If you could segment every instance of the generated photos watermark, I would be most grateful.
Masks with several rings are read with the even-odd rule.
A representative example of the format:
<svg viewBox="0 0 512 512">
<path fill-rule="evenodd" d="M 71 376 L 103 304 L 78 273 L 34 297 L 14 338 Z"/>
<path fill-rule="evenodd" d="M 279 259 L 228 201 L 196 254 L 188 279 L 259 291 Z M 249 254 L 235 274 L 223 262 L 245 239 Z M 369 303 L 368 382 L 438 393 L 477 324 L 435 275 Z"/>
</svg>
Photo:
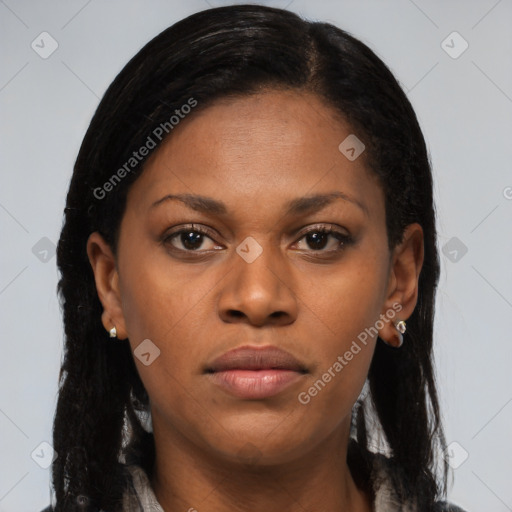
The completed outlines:
<svg viewBox="0 0 512 512">
<path fill-rule="evenodd" d="M 147 138 L 144 144 L 137 150 L 133 152 L 131 157 L 100 187 L 96 187 L 93 192 L 94 197 L 99 200 L 104 199 L 108 193 L 112 191 L 133 169 L 135 169 L 142 160 L 149 155 L 150 151 L 154 149 L 180 122 L 183 119 L 187 116 L 198 103 L 192 96 L 179 109 L 174 110 L 175 115 L 171 116 L 168 121 L 163 122 L 158 125 Z"/>
<path fill-rule="evenodd" d="M 385 313 L 380 315 L 379 319 L 375 322 L 373 326 L 366 328 L 357 335 L 357 340 L 353 340 L 349 349 L 345 351 L 343 355 L 339 355 L 336 360 L 322 375 L 313 385 L 309 387 L 307 391 L 302 391 L 298 396 L 298 401 L 303 405 L 307 405 L 313 397 L 317 396 L 319 392 L 323 390 L 327 384 L 341 372 L 357 354 L 361 352 L 362 348 L 361 344 L 366 346 L 370 338 L 378 335 L 379 330 L 383 328 L 386 323 L 392 321 L 396 314 L 402 310 L 402 305 L 398 303 L 394 303 Z"/>
</svg>

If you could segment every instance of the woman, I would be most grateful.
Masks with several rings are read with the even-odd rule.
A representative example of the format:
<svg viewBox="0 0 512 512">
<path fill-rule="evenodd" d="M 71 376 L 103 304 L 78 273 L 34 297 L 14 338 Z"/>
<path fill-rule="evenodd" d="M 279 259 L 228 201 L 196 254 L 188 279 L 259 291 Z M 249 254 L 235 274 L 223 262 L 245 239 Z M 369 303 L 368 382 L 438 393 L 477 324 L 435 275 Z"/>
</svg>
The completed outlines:
<svg viewBox="0 0 512 512">
<path fill-rule="evenodd" d="M 369 48 L 345 32 L 326 23 L 310 23 L 289 12 L 261 6 L 238 6 L 206 10 L 179 22 L 153 39 L 127 64 L 106 92 L 85 136 L 70 185 L 58 253 L 66 342 L 52 443 L 58 455 L 51 468 L 56 499 L 53 510 L 260 511 L 286 510 L 417 511 L 461 510 L 444 502 L 447 467 L 441 456 L 445 448 L 432 364 L 434 297 L 439 274 L 431 171 L 424 139 L 410 103 L 389 70 Z"/>
</svg>

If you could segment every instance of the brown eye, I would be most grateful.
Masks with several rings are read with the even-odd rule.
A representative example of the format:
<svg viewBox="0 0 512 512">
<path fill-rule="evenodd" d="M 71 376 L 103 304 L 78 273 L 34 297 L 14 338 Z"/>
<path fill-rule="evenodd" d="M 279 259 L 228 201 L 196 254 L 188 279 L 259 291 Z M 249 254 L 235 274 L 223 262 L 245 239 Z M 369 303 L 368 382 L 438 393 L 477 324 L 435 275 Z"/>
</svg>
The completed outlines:
<svg viewBox="0 0 512 512">
<path fill-rule="evenodd" d="M 210 236 L 209 237 L 207 231 L 199 227 L 193 227 L 183 228 L 165 236 L 163 240 L 165 244 L 171 245 L 173 249 L 185 252 L 201 252 L 213 249 L 216 245 Z M 207 239 L 211 242 L 210 246 L 208 248 Z"/>
<path fill-rule="evenodd" d="M 315 252 L 321 251 L 322 252 L 327 252 L 340 250 L 345 246 L 350 243 L 351 239 L 349 236 L 342 233 L 331 228 L 321 227 L 314 227 L 306 232 L 300 240 L 304 239 L 307 246 L 308 246 L 305 250 L 309 249 Z M 331 247 L 326 250 L 323 250 L 327 247 Z"/>
<path fill-rule="evenodd" d="M 200 248 L 204 240 L 203 239 L 204 235 L 201 233 L 190 231 L 183 231 L 177 235 L 180 242 L 185 248 L 187 250 L 195 250 Z"/>
</svg>

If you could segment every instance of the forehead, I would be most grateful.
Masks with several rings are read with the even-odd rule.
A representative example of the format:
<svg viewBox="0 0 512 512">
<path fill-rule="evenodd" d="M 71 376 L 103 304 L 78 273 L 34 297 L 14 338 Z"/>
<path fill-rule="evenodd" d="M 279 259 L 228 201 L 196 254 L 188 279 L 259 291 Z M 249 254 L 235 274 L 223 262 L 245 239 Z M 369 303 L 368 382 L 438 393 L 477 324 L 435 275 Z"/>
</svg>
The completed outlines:
<svg viewBox="0 0 512 512">
<path fill-rule="evenodd" d="M 267 91 L 249 96 L 221 99 L 202 110 L 200 108 L 182 121 L 148 159 L 142 174 L 132 187 L 130 194 L 141 208 L 160 198 L 164 192 L 192 193 L 224 198 L 246 205 L 256 197 L 261 201 L 270 201 L 337 190 L 378 206 L 382 201 L 382 192 L 375 177 L 366 167 L 364 154 L 352 161 L 338 148 L 347 137 L 354 135 L 351 126 L 327 104 L 313 94 L 295 91 Z"/>
</svg>

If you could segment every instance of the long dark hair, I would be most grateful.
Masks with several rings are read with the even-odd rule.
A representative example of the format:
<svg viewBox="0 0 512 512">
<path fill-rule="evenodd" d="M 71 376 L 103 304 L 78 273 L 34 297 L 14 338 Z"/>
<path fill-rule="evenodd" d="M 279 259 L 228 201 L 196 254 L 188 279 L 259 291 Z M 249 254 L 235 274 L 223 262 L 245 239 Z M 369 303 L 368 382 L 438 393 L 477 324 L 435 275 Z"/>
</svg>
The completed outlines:
<svg viewBox="0 0 512 512">
<path fill-rule="evenodd" d="M 359 445 L 369 448 L 369 435 L 378 426 L 393 457 L 395 485 L 401 499 L 416 501 L 420 510 L 428 510 L 436 499 L 446 493 L 446 463 L 439 470 L 438 449 L 445 448 L 433 371 L 432 354 L 434 301 L 439 274 L 431 169 L 425 142 L 413 108 L 389 69 L 367 46 L 344 31 L 329 24 L 308 22 L 288 11 L 261 6 L 247 5 L 211 9 L 192 15 L 163 31 L 134 56 L 110 85 L 96 111 L 82 143 L 69 188 L 57 256 L 61 277 L 58 287 L 64 317 L 65 343 L 52 441 L 58 456 L 51 467 L 57 512 L 80 510 L 121 510 L 121 499 L 126 483 L 125 463 L 136 460 L 149 470 L 154 456 L 153 436 L 143 424 L 149 408 L 148 395 L 138 375 L 128 341 L 111 342 L 101 322 L 102 311 L 85 245 L 91 232 L 100 232 L 115 252 L 128 189 L 143 169 L 146 156 L 133 163 L 133 152 L 148 143 L 148 136 L 158 143 L 157 133 L 172 136 L 171 116 L 185 104 L 195 101 L 194 111 L 208 107 L 216 98 L 248 95 L 273 87 L 313 92 L 349 123 L 353 131 L 366 145 L 365 157 L 368 168 L 377 175 L 386 197 L 386 221 L 389 249 L 397 246 L 407 225 L 418 221 L 424 232 L 424 264 L 419 279 L 418 304 L 409 321 L 404 346 L 398 351 L 378 342 L 368 375 L 371 402 L 358 407 L 353 422 Z"/>
</svg>

